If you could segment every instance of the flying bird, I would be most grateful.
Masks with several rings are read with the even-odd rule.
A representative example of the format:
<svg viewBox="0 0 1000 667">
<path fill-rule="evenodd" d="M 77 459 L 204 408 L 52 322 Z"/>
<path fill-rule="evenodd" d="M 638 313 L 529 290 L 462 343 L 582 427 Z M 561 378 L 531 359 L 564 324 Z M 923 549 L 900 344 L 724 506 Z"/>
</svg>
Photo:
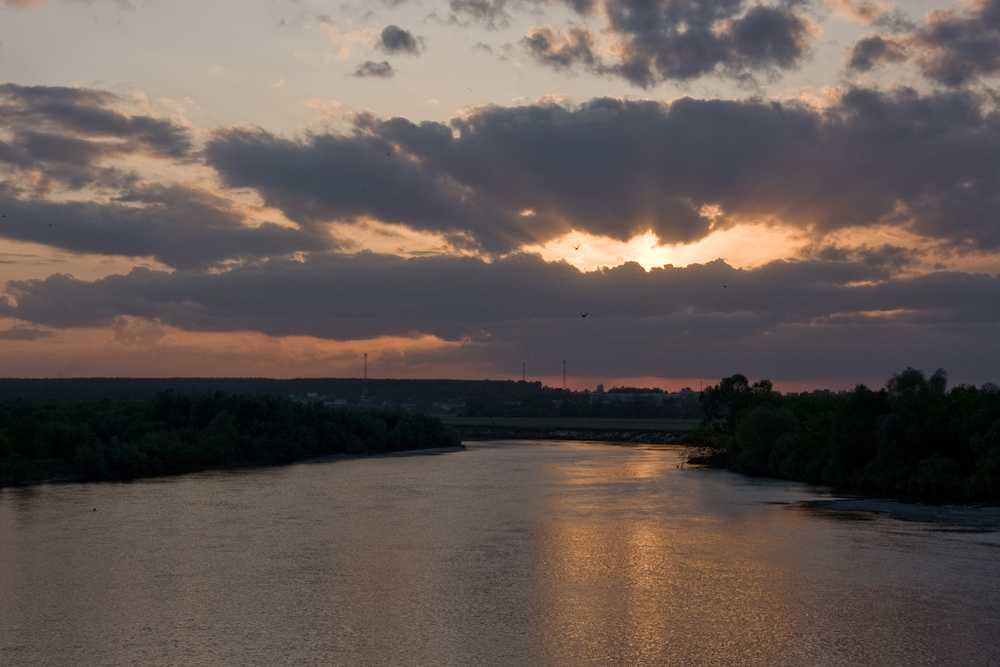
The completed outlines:
<svg viewBox="0 0 1000 667">
<path fill-rule="evenodd" d="M 581 317 L 586 318 L 588 314 L 587 312 L 582 312 L 580 313 Z"/>
<path fill-rule="evenodd" d="M 580 244 L 575 244 L 572 246 L 574 250 L 578 250 L 580 248 Z"/>
</svg>

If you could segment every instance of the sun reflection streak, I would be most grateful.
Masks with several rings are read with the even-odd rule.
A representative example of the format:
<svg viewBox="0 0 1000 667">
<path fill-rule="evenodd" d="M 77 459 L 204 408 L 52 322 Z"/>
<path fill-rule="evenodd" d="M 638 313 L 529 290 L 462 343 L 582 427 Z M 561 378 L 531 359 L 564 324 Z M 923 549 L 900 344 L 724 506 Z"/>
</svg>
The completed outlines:
<svg viewBox="0 0 1000 667">
<path fill-rule="evenodd" d="M 774 555 L 759 552 L 765 545 L 751 526 L 739 521 L 724 527 L 696 510 L 702 499 L 669 494 L 675 506 L 662 506 L 663 495 L 652 491 L 654 486 L 681 481 L 676 460 L 657 451 L 638 456 L 630 447 L 618 465 L 610 466 L 581 461 L 549 472 L 576 491 L 553 497 L 545 513 L 555 518 L 548 526 L 546 561 L 548 567 L 540 605 L 551 610 L 554 624 L 562 630 L 550 637 L 549 651 L 562 656 L 628 655 L 628 664 L 698 664 L 698 655 L 756 656 L 750 664 L 777 664 L 788 635 L 789 610 L 778 596 L 783 584 L 775 581 Z M 629 488 L 626 495 L 608 497 L 603 490 Z"/>
</svg>

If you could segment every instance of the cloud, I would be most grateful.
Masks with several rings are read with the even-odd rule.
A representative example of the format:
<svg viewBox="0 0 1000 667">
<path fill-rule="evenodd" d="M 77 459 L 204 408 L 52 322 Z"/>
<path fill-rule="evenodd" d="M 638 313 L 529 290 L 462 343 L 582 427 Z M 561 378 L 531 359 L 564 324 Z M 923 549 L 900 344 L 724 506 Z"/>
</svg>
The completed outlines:
<svg viewBox="0 0 1000 667">
<path fill-rule="evenodd" d="M 901 33 L 892 37 L 880 34 L 863 39 L 852 48 L 849 69 L 856 71 L 869 71 L 876 62 L 900 62 L 908 59 L 915 63 L 927 78 L 936 83 L 949 87 L 959 87 L 974 83 L 1000 72 L 1000 0 L 978 0 L 967 5 L 947 10 L 934 10 L 927 13 L 923 25 L 913 26 L 898 22 L 889 29 Z"/>
<path fill-rule="evenodd" d="M 505 27 L 509 24 L 511 16 L 510 12 L 519 3 L 506 0 L 449 0 L 450 9 L 455 14 L 461 14 L 469 16 L 487 29 L 499 29 Z"/>
<path fill-rule="evenodd" d="M 314 229 L 330 221 L 350 222 L 372 218 L 418 230 L 445 234 L 461 245 L 468 236 L 490 247 L 509 249 L 528 242 L 527 236 L 509 237 L 519 231 L 502 214 L 483 207 L 459 185 L 445 175 L 424 168 L 384 138 L 368 134 L 342 136 L 327 134 L 310 136 L 302 140 L 282 139 L 262 130 L 230 130 L 218 133 L 207 145 L 205 153 L 208 164 L 216 169 L 228 187 L 251 187 L 257 190 L 268 205 L 278 207 L 290 218 L 305 228 Z M 440 130 L 450 134 L 451 130 L 445 127 Z"/>
<path fill-rule="evenodd" d="M 20 325 L 15 325 L 7 330 L 0 330 L 0 340 L 23 341 L 31 341 L 53 337 L 53 332 Z"/>
<path fill-rule="evenodd" d="M 208 267 L 229 261 L 245 261 L 300 252 L 331 250 L 335 245 L 325 230 L 303 231 L 273 223 L 253 224 L 239 206 L 202 188 L 152 183 L 108 163 L 112 158 L 133 157 L 154 158 L 187 165 L 198 160 L 188 130 L 169 121 L 145 115 L 128 115 L 113 108 L 124 101 L 111 93 L 91 89 L 0 84 L 0 171 L 9 177 L 0 183 L 0 238 L 38 243 L 72 252 L 154 258 L 170 267 Z M 91 188 L 79 199 L 65 194 Z"/>
<path fill-rule="evenodd" d="M 917 265 L 925 253 L 918 250 L 906 248 L 890 244 L 884 244 L 877 247 L 870 247 L 866 245 L 854 248 L 832 245 L 807 247 L 803 253 L 805 257 L 823 261 L 860 263 L 866 266 L 881 268 L 894 272 Z"/>
<path fill-rule="evenodd" d="M 997 249 L 1000 242 L 1000 130 L 979 97 L 967 92 L 920 94 L 907 88 L 889 92 L 852 88 L 825 110 L 794 102 L 703 100 L 684 98 L 668 103 L 599 98 L 573 108 L 550 103 L 511 107 L 488 106 L 476 109 L 448 124 L 359 115 L 353 134 L 281 139 L 261 130 L 220 132 L 206 147 L 206 160 L 230 187 L 251 187 L 303 227 L 371 218 L 417 230 L 448 235 L 454 242 L 496 254 L 553 239 L 574 230 L 624 241 L 651 230 L 663 244 L 692 243 L 721 228 L 745 222 L 789 224 L 817 237 L 848 227 L 895 226 L 957 248 Z"/>
<path fill-rule="evenodd" d="M 386 61 L 377 62 L 368 60 L 358 65 L 352 76 L 361 77 L 392 78 L 396 72 L 390 64 Z"/>
<path fill-rule="evenodd" d="M 601 32 L 614 46 L 599 53 L 595 46 L 598 42 L 596 34 L 586 27 L 571 26 L 562 32 L 547 26 L 531 28 L 522 43 L 531 57 L 541 64 L 563 70 L 578 67 L 597 74 L 619 77 L 639 87 L 648 88 L 664 80 L 686 81 L 708 75 L 719 74 L 744 79 L 755 74 L 771 75 L 777 72 L 798 67 L 807 55 L 813 28 L 805 16 L 796 12 L 797 4 L 752 4 L 730 0 L 710 0 L 678 3 L 667 0 L 606 0 L 601 6 L 608 26 Z M 567 2 L 580 16 L 595 14 L 597 5 Z"/>
<path fill-rule="evenodd" d="M 561 33 L 548 26 L 530 29 L 527 36 L 522 40 L 522 44 L 533 58 L 541 64 L 560 70 L 564 70 L 580 65 L 592 70 L 598 65 L 600 59 L 595 50 L 594 36 L 586 28 L 571 26 Z"/>
<path fill-rule="evenodd" d="M 106 203 L 64 201 L 22 200 L 0 194 L 0 237 L 12 240 L 40 243 L 72 252 L 154 258 L 168 266 L 183 268 L 206 267 L 229 260 L 246 260 L 333 248 L 332 238 L 320 233 L 309 233 L 272 223 L 251 227 L 229 202 L 204 192 L 176 186 L 136 186 L 115 201 Z"/>
<path fill-rule="evenodd" d="M 0 170 L 6 170 L 16 178 L 7 185 L 26 187 L 42 193 L 58 186 L 76 191 L 93 184 L 111 188 L 122 176 L 116 169 L 106 166 L 107 160 L 124 156 L 143 155 L 177 162 L 189 159 L 192 143 L 188 130 L 170 121 L 143 115 L 127 115 L 111 107 L 124 101 L 111 93 L 89 89 L 1 84 L 0 92 Z"/>
<path fill-rule="evenodd" d="M 979 0 L 970 11 L 955 10 L 930 12 L 926 24 L 918 29 L 912 36 L 913 41 L 922 48 L 916 59 L 926 75 L 933 80 L 948 86 L 957 86 L 1000 71 L 1000 0 Z"/>
<path fill-rule="evenodd" d="M 851 55 L 848 65 L 848 69 L 859 72 L 866 72 L 871 70 L 880 62 L 898 63 L 907 60 L 905 48 L 902 44 L 894 40 L 883 37 L 878 34 L 859 41 L 851 48 Z"/>
<path fill-rule="evenodd" d="M 991 276 L 946 272 L 895 279 L 887 269 L 872 263 L 839 260 L 777 261 L 752 270 L 737 270 L 720 261 L 683 268 L 666 267 L 645 272 L 634 263 L 590 273 L 528 255 L 516 255 L 491 262 L 465 257 L 400 258 L 363 252 L 357 255 L 313 255 L 304 261 L 274 260 L 215 273 L 180 271 L 169 273 L 141 269 L 91 282 L 58 275 L 43 280 L 11 282 L 6 289 L 17 301 L 0 307 L 0 314 L 55 328 L 114 326 L 125 316 L 190 331 L 255 331 L 274 336 L 301 335 L 333 340 L 372 339 L 381 336 L 421 338 L 428 336 L 461 344 L 447 353 L 452 361 L 573 359 L 579 374 L 693 376 L 745 371 L 779 378 L 853 375 L 882 378 L 906 365 L 945 366 L 957 377 L 1000 372 L 1000 363 L 962 352 L 993 344 L 1000 319 L 1000 280 Z"/>
<path fill-rule="evenodd" d="M 157 157 L 183 158 L 192 147 L 187 129 L 169 121 L 145 116 L 129 116 L 108 107 L 122 100 L 109 92 L 86 89 L 38 86 L 29 87 L 9 83 L 0 85 L 0 108 L 4 125 L 15 129 L 30 127 L 37 131 L 69 132 L 83 138 L 102 139 L 115 139 L 125 142 L 117 148 L 133 152 L 143 150 Z"/>
<path fill-rule="evenodd" d="M 823 0 L 824 4 L 828 6 L 837 16 L 867 24 L 872 24 L 892 12 L 890 2 L 880 1 L 873 2 L 868 0 Z"/>
<path fill-rule="evenodd" d="M 381 32 L 377 46 L 386 53 L 393 55 L 403 54 L 414 55 L 419 55 L 425 47 L 425 42 L 424 38 L 415 36 L 410 32 L 395 25 L 389 25 Z"/>
</svg>

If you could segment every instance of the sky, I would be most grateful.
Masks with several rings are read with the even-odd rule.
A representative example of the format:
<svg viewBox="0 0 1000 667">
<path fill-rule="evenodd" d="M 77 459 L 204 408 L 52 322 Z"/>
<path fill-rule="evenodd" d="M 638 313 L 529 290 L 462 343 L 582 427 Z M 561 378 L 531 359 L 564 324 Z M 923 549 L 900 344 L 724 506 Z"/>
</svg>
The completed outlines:
<svg viewBox="0 0 1000 667">
<path fill-rule="evenodd" d="M 699 387 L 736 373 L 772 380 L 779 389 L 877 387 L 906 367 L 947 370 L 951 384 L 1000 381 L 1000 1 L 781 0 L 0 0 L 0 377 L 361 377 L 368 377 L 538 380 L 575 389 L 618 386 Z"/>
</svg>

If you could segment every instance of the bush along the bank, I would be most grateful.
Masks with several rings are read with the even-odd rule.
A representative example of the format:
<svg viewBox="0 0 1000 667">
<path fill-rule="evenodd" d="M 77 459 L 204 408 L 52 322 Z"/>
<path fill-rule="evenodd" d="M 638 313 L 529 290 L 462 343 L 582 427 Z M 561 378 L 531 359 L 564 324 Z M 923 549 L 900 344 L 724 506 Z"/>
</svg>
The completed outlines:
<svg viewBox="0 0 1000 667">
<path fill-rule="evenodd" d="M 391 410 L 358 410 L 259 395 L 183 394 L 166 390 L 147 402 L 41 403 L 14 401 L 0 403 L 0 484 L 17 484 L 40 479 L 69 478 L 121 480 L 182 473 L 200 469 L 245 464 L 282 464 L 310 457 L 338 454 L 360 455 L 460 445 L 458 436 L 434 417 Z"/>
<path fill-rule="evenodd" d="M 702 393 L 704 417 L 701 427 L 689 436 L 688 443 L 700 446 L 690 460 L 747 474 L 826 484 L 861 492 L 934 502 L 977 502 L 1000 503 L 1000 387 L 990 382 L 980 387 L 960 385 L 948 390 L 946 373 L 940 369 L 928 378 L 921 371 L 909 368 L 891 378 L 884 389 L 873 391 L 860 384 L 851 392 L 823 395 L 780 396 L 767 380 L 752 384 L 742 374 L 729 377 Z"/>
</svg>

